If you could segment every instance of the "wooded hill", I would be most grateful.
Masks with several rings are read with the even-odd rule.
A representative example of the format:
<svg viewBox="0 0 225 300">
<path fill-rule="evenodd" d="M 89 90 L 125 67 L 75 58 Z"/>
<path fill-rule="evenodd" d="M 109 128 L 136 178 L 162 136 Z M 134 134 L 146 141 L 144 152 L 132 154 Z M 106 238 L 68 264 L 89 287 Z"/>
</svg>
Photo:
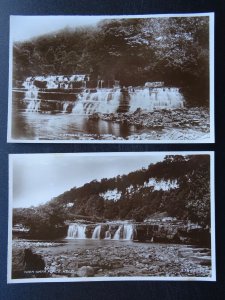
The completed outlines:
<svg viewBox="0 0 225 300">
<path fill-rule="evenodd" d="M 173 155 L 165 157 L 164 161 L 154 164 L 150 164 L 148 168 L 135 171 L 128 174 L 109 179 L 104 178 L 100 181 L 95 180 L 78 188 L 75 187 L 53 199 L 44 205 L 28 208 L 18 208 L 13 210 L 13 223 L 26 225 L 33 230 L 37 230 L 45 232 L 49 230 L 55 230 L 64 224 L 65 221 L 75 221 L 78 219 L 91 220 L 97 222 L 108 220 L 126 220 L 130 219 L 141 222 L 152 215 L 158 213 L 166 212 L 168 216 L 175 217 L 181 220 L 190 220 L 198 223 L 204 226 L 210 226 L 210 159 L 209 155 L 195 155 L 187 156 Z M 157 190 L 145 183 L 154 178 L 159 184 L 163 180 L 166 182 L 173 180 L 177 182 L 177 186 L 166 190 L 161 189 Z M 109 192 L 117 190 L 117 197 L 115 196 L 110 200 L 103 196 Z"/>
<path fill-rule="evenodd" d="M 170 18 L 152 18 L 114 19 L 101 21 L 94 27 L 82 27 L 75 29 L 68 28 L 50 35 L 46 35 L 24 42 L 14 43 L 13 52 L 13 70 L 14 80 L 23 80 L 27 77 L 38 75 L 89 74 L 91 79 L 119 80 L 122 86 L 141 86 L 150 81 L 164 81 L 165 85 L 181 87 L 184 94 L 189 104 L 194 105 L 208 105 L 209 95 L 209 17 L 172 17 Z"/>
</svg>

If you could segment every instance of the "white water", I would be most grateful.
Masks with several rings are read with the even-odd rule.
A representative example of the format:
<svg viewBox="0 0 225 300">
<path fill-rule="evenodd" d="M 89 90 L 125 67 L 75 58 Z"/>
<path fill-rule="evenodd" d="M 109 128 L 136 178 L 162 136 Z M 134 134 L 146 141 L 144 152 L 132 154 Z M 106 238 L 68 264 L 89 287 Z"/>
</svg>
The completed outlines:
<svg viewBox="0 0 225 300">
<path fill-rule="evenodd" d="M 38 112 L 40 109 L 40 99 L 38 99 L 38 88 L 37 90 L 34 86 L 30 86 L 30 88 L 26 91 L 25 96 L 25 100 L 28 101 L 28 106 L 27 104 L 26 112 Z"/>
<path fill-rule="evenodd" d="M 132 224 L 122 224 L 124 225 L 120 225 L 115 234 L 113 238 L 115 240 L 132 240 L 134 235 L 134 225 Z"/>
<path fill-rule="evenodd" d="M 105 238 L 103 239 L 111 239 L 111 236 L 110 231 L 106 231 L 105 234 Z"/>
<path fill-rule="evenodd" d="M 84 92 L 80 94 L 78 98 L 78 102 L 75 105 L 72 112 L 75 114 L 83 115 L 87 115 L 95 113 L 114 113 L 116 112 L 120 102 L 120 94 L 121 94 L 119 89 L 114 90 L 110 89 L 98 89 L 96 92 L 92 93 L 84 91 Z"/>
<path fill-rule="evenodd" d="M 178 88 L 158 87 L 153 88 L 146 87 L 142 88 L 129 88 L 128 91 L 129 95 L 127 98 L 129 112 L 135 112 L 138 108 L 145 111 L 152 111 L 156 109 L 171 109 L 182 108 L 184 104 L 184 99 Z M 97 91 L 91 93 L 90 90 L 86 89 L 79 94 L 76 102 L 71 102 L 73 105 L 72 113 L 79 115 L 90 115 L 96 113 L 106 113 L 104 114 L 116 113 L 122 101 L 124 96 L 119 87 L 111 89 L 107 88 L 102 88 L 103 81 L 99 79 Z M 47 88 L 57 88 L 59 83 L 63 83 L 64 89 L 68 88 L 68 78 L 64 76 L 50 76 L 46 77 L 40 76 L 34 77 L 36 78 L 29 77 L 24 81 L 23 85 L 27 90 L 25 96 L 25 100 L 27 100 L 28 104 L 26 111 L 29 112 L 38 112 L 40 109 L 40 100 L 38 100 L 38 88 L 33 85 L 34 80 L 45 81 L 47 82 Z M 84 75 L 74 75 L 69 79 L 75 79 L 75 81 L 80 81 L 84 80 Z M 65 113 L 69 105 L 68 100 L 63 102 L 62 112 Z"/>
<path fill-rule="evenodd" d="M 105 235 L 104 239 L 123 240 L 133 240 L 135 228 L 135 225 L 128 223 L 130 224 L 120 224 L 113 237 L 112 236 L 110 230 L 111 232 L 111 228 L 110 225 L 108 229 L 105 233 Z M 86 231 L 87 225 L 78 223 L 71 223 L 69 226 L 67 234 L 67 239 L 86 239 Z M 95 239 L 100 240 L 101 238 L 101 231 L 102 227 L 101 224 L 99 224 L 95 226 L 95 227 L 92 234 L 91 239 Z"/>
<path fill-rule="evenodd" d="M 134 225 L 132 224 L 126 224 L 124 225 L 123 238 L 125 240 L 132 240 L 134 235 Z"/>
<path fill-rule="evenodd" d="M 24 88 L 29 89 L 32 85 L 33 87 L 33 83 L 36 79 L 36 81 L 46 82 L 46 86 L 48 89 L 57 88 L 60 83 L 64 83 L 65 84 L 69 82 L 69 81 L 78 82 L 84 82 L 85 78 L 88 80 L 90 79 L 88 76 L 79 74 L 70 76 L 63 75 L 59 75 L 61 76 L 55 75 L 43 76 L 27 77 L 25 81 L 23 83 Z M 68 88 L 68 85 L 66 85 L 65 88 Z"/>
<path fill-rule="evenodd" d="M 101 225 L 97 225 L 94 230 L 92 235 L 92 239 L 100 239 L 101 227 Z"/>
<path fill-rule="evenodd" d="M 121 231 L 123 227 L 123 225 L 120 225 L 116 232 L 115 233 L 114 237 L 113 238 L 114 240 L 118 240 L 121 239 Z"/>
<path fill-rule="evenodd" d="M 67 238 L 68 239 L 86 239 L 86 235 L 85 233 L 86 229 L 86 225 L 82 224 L 74 223 L 72 224 L 70 224 L 68 229 Z"/>
<path fill-rule="evenodd" d="M 67 109 L 70 103 L 67 101 L 63 103 L 63 113 L 66 113 L 67 111 Z"/>
<path fill-rule="evenodd" d="M 139 108 L 143 110 L 149 111 L 153 111 L 155 109 L 167 109 L 182 108 L 184 103 L 184 100 L 182 95 L 177 88 L 157 88 L 153 89 L 145 88 L 144 89 L 134 90 L 135 91 L 130 91 L 129 96 L 130 94 L 130 112 L 134 112 Z"/>
</svg>

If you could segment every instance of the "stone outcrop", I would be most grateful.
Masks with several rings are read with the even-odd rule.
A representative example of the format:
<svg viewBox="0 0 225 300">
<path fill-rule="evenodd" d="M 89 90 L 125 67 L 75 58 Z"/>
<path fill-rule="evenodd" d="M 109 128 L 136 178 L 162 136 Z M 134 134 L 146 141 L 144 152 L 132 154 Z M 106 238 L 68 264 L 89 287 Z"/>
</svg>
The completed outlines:
<svg viewBox="0 0 225 300">
<path fill-rule="evenodd" d="M 46 274 L 45 269 L 45 262 L 43 258 L 40 254 L 36 254 L 31 248 L 27 248 L 23 249 L 19 248 L 21 249 L 14 249 L 12 257 L 13 257 L 12 262 L 12 278 L 20 278 L 45 277 Z"/>
</svg>

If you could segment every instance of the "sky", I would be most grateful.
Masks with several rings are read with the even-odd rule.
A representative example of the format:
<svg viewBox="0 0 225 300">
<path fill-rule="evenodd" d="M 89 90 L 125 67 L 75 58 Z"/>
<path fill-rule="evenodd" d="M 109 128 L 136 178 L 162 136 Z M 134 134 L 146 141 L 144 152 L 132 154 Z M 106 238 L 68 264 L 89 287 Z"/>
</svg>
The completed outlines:
<svg viewBox="0 0 225 300">
<path fill-rule="evenodd" d="M 106 16 L 10 16 L 10 34 L 12 42 L 25 41 L 37 37 L 44 34 L 53 33 L 63 29 L 67 27 L 72 28 L 87 26 L 94 26 L 100 21 L 104 19 L 126 18 L 137 17 L 136 15 L 130 16 L 121 16 L 110 15 Z M 141 17 L 147 17 L 146 15 Z"/>
<path fill-rule="evenodd" d="M 76 28 L 75 27 L 95 25 L 104 17 L 94 16 L 90 16 L 86 17 L 82 16 L 10 16 L 10 29 L 11 37 L 13 41 L 23 41 L 28 40 L 35 37 L 49 33 L 55 32 L 66 27 Z"/>
<path fill-rule="evenodd" d="M 91 154 L 85 155 L 79 154 L 20 154 L 12 156 L 11 165 L 11 173 L 10 180 L 12 180 L 12 207 L 24 207 L 37 206 L 46 202 L 66 191 L 76 186 L 77 187 L 84 185 L 86 183 L 96 179 L 99 180 L 103 178 L 111 178 L 116 176 L 130 173 L 132 171 L 147 167 L 151 163 L 155 163 L 164 159 L 165 155 L 157 154 L 157 155 L 141 153 L 133 154 L 129 153 L 121 154 Z"/>
</svg>

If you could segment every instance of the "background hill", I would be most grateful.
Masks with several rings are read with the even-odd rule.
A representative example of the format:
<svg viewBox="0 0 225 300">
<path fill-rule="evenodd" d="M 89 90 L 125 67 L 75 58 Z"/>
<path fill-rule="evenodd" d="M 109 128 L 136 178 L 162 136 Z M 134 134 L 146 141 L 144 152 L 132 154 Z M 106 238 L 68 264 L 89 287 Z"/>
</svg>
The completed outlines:
<svg viewBox="0 0 225 300">
<path fill-rule="evenodd" d="M 78 188 L 75 187 L 53 199 L 44 205 L 28 208 L 17 208 L 13 210 L 13 224 L 22 224 L 34 230 L 46 232 L 47 230 L 56 231 L 65 224 L 65 221 L 74 221 L 80 219 L 87 221 L 98 222 L 108 220 L 126 220 L 130 219 L 141 222 L 150 216 L 163 213 L 169 216 L 177 218 L 181 220 L 190 220 L 204 226 L 210 227 L 210 159 L 209 155 L 200 155 L 182 156 L 165 156 L 164 161 L 149 165 L 148 169 L 143 169 L 132 172 L 127 175 L 118 176 L 110 179 L 102 178 L 101 181 L 94 180 Z"/>
</svg>

